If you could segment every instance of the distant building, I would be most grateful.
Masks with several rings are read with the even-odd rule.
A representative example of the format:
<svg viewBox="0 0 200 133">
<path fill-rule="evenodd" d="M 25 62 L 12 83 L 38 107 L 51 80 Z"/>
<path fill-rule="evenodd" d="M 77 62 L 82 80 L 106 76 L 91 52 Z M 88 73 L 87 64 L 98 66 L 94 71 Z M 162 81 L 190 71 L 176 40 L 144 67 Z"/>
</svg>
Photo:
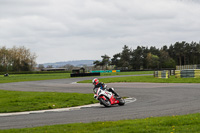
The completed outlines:
<svg viewBox="0 0 200 133">
<path fill-rule="evenodd" d="M 77 67 L 73 69 L 72 72 L 74 74 L 85 73 L 85 68 L 81 67 L 82 68 Z"/>
</svg>

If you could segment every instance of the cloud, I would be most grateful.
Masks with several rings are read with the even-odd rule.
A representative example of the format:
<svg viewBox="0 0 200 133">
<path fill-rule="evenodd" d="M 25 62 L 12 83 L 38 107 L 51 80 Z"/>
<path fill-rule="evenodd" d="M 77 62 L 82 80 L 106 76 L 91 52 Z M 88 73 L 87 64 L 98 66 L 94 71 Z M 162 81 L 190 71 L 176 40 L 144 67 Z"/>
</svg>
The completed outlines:
<svg viewBox="0 0 200 133">
<path fill-rule="evenodd" d="M 37 62 L 40 63 L 70 60 L 89 59 L 100 59 L 102 55 L 107 54 L 112 57 L 112 55 L 121 52 L 123 45 L 127 45 L 132 48 L 136 48 L 138 45 L 151 46 L 169 45 L 178 41 L 199 41 L 200 27 L 199 29 L 200 15 L 199 0 L 193 0 L 128 0 L 124 1 L 120 0 L 52 0 L 17 0 L 0 0 L 0 46 L 4 46 L 11 47 L 15 45 L 23 45 L 38 55 Z"/>
</svg>

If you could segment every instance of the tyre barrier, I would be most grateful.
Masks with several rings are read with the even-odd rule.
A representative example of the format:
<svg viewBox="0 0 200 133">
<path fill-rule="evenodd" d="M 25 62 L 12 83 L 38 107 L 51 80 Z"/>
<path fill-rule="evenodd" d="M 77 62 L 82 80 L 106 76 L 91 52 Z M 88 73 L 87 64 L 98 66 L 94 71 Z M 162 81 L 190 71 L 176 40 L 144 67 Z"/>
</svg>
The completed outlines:
<svg viewBox="0 0 200 133">
<path fill-rule="evenodd" d="M 181 78 L 181 71 L 179 70 L 175 70 L 175 78 Z"/>
<path fill-rule="evenodd" d="M 200 78 L 200 69 L 186 69 L 184 70 L 176 70 L 175 73 L 175 77 L 178 78 Z"/>
<path fill-rule="evenodd" d="M 170 72 L 167 70 L 163 70 L 165 71 L 154 71 L 154 77 L 159 78 L 169 78 L 170 76 Z"/>
</svg>

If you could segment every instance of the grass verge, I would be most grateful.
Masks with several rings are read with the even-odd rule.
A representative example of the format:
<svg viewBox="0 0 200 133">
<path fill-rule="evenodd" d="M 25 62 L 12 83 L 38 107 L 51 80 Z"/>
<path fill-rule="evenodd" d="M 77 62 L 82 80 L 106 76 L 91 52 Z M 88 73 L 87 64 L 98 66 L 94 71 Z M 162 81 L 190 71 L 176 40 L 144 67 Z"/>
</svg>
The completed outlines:
<svg viewBox="0 0 200 133">
<path fill-rule="evenodd" d="M 0 90 L 0 113 L 16 112 L 29 111 L 39 110 L 50 109 L 58 108 L 71 107 L 82 105 L 91 104 L 98 102 L 98 101 L 93 98 L 93 94 L 88 94 L 72 93 L 68 93 L 48 92 L 28 92 L 12 91 L 8 91 Z"/>
<path fill-rule="evenodd" d="M 112 133 L 110 132 L 117 133 L 199 133 L 200 131 L 200 115 L 198 112 L 197 114 L 193 114 L 180 116 L 153 117 L 142 119 L 128 120 L 112 121 L 103 122 L 83 123 L 69 124 L 63 125 L 59 125 L 47 126 L 31 128 L 17 129 L 4 130 L 0 130 L 0 133 L 9 133 L 13 132 L 18 133 L 25 132 L 38 133 L 42 132 L 55 133 L 66 133 L 64 132 L 73 133 L 103 133 L 101 132 L 108 133 Z"/>
<path fill-rule="evenodd" d="M 108 78 L 100 79 L 100 82 L 108 83 L 121 82 L 141 82 L 156 83 L 200 83 L 200 78 L 175 78 L 175 76 L 171 76 L 171 77 L 167 79 L 155 78 L 152 76 L 133 76 L 129 77 L 124 77 Z M 91 83 L 91 80 L 85 80 L 84 81 L 80 81 L 77 83 Z"/>
<path fill-rule="evenodd" d="M 70 78 L 70 73 L 53 73 L 51 74 L 21 74 L 9 75 L 9 77 L 4 77 L 2 74 L 0 77 L 0 83 L 5 83 L 16 82 L 31 81 L 44 80 L 59 79 Z"/>
</svg>

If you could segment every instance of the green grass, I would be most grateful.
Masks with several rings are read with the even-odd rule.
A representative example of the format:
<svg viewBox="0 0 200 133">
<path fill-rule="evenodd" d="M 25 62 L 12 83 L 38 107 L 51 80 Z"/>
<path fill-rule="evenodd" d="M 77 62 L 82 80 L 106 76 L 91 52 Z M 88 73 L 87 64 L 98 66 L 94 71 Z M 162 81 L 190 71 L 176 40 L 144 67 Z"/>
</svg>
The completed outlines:
<svg viewBox="0 0 200 133">
<path fill-rule="evenodd" d="M 80 123 L 61 125 L 46 126 L 40 127 L 31 128 L 17 129 L 4 130 L 0 130 L 0 133 L 12 133 L 10 132 L 18 133 L 25 132 L 38 133 L 42 132 L 47 133 L 66 133 L 64 132 L 71 133 L 122 133 L 200 133 L 200 114 L 198 113 L 196 114 L 192 114 L 188 115 L 178 116 L 152 117 L 143 119 L 127 120 L 114 121 L 100 122 L 84 123 Z"/>
<path fill-rule="evenodd" d="M 40 110 L 57 108 L 72 107 L 81 105 L 92 104 L 98 102 L 97 100 L 93 98 L 93 94 L 88 94 L 72 93 L 68 93 L 48 92 L 28 92 L 12 91 L 8 91 L 0 90 L 0 113 L 16 112 L 27 111 Z"/>
<path fill-rule="evenodd" d="M 59 79 L 70 78 L 70 73 L 53 73 L 51 74 L 21 74 L 9 75 L 9 77 L 4 77 L 2 74 L 0 77 L 0 83 L 6 83 L 15 82 L 30 81 L 44 80 Z"/>
<path fill-rule="evenodd" d="M 171 77 L 167 79 L 155 78 L 152 76 L 133 76 L 129 77 L 124 77 L 108 78 L 100 79 L 100 82 L 108 83 L 121 82 L 141 82 L 156 83 L 200 83 L 200 78 L 175 78 L 175 76 L 171 76 Z M 84 80 L 86 81 L 81 81 L 77 83 L 91 83 L 91 80 Z"/>
<path fill-rule="evenodd" d="M 0 83 L 5 83 L 16 82 L 31 81 L 46 80 L 57 79 L 61 79 L 70 78 L 70 73 L 51 73 L 49 74 L 10 74 L 9 77 L 5 77 L 2 75 L 0 75 Z M 128 75 L 145 74 L 151 74 L 154 72 L 150 71 L 146 71 L 142 72 L 125 72 L 109 73 L 101 73 L 101 76 L 107 76 L 124 75 Z"/>
</svg>

